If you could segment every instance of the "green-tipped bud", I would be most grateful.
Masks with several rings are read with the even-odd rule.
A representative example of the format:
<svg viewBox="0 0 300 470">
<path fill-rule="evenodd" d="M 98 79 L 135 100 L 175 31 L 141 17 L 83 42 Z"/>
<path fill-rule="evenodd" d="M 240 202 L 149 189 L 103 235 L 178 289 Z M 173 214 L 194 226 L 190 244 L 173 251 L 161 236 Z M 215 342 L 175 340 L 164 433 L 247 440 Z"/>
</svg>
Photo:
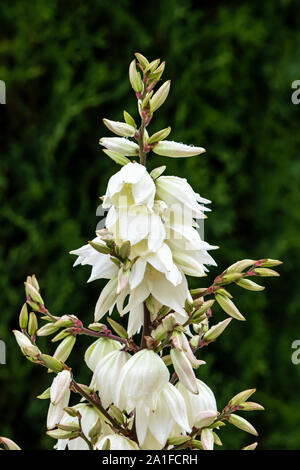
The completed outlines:
<svg viewBox="0 0 300 470">
<path fill-rule="evenodd" d="M 255 268 L 254 271 L 256 274 L 262 277 L 279 277 L 280 275 L 279 273 L 274 270 L 267 268 Z"/>
<path fill-rule="evenodd" d="M 65 424 L 67 425 L 62 424 L 58 424 L 57 427 L 57 428 L 62 430 L 65 431 L 71 432 L 75 431 L 79 431 L 79 424 L 75 423 L 71 423 L 73 424 Z"/>
<path fill-rule="evenodd" d="M 215 340 L 218 336 L 220 336 L 225 329 L 228 325 L 231 322 L 232 318 L 229 318 L 213 326 L 205 333 L 204 338 L 205 341 L 211 341 Z"/>
<path fill-rule="evenodd" d="M 192 448 L 197 448 L 195 449 L 203 450 L 203 447 L 200 441 L 198 440 L 193 439 L 191 442 Z"/>
<path fill-rule="evenodd" d="M 211 308 L 215 301 L 216 300 L 213 299 L 203 302 L 202 306 L 192 315 L 192 319 L 197 322 L 198 319 L 198 322 L 200 318 Z"/>
<path fill-rule="evenodd" d="M 79 415 L 79 411 L 74 408 L 70 407 L 65 407 L 64 410 L 69 416 L 74 417 L 78 417 Z"/>
<path fill-rule="evenodd" d="M 146 57 L 145 58 L 142 54 L 138 53 L 136 53 L 134 54 L 138 61 L 142 66 L 144 68 L 146 68 L 148 66 L 149 62 Z"/>
<path fill-rule="evenodd" d="M 95 322 L 97 323 L 92 323 L 88 325 L 88 328 L 94 331 L 100 332 L 101 331 L 105 331 L 106 329 L 106 325 L 99 323 Z"/>
<path fill-rule="evenodd" d="M 121 325 L 111 318 L 108 317 L 107 320 L 110 325 L 118 335 L 122 338 L 127 338 L 128 336 L 126 329 Z"/>
<path fill-rule="evenodd" d="M 102 149 L 104 153 L 110 157 L 114 162 L 122 166 L 124 166 L 129 163 L 130 163 L 130 160 L 126 157 L 121 154 L 120 153 L 105 149 Z"/>
<path fill-rule="evenodd" d="M 57 373 L 61 372 L 64 368 L 64 364 L 62 363 L 58 360 L 51 356 L 45 354 L 41 354 L 39 359 L 40 359 L 43 364 L 49 369 Z"/>
<path fill-rule="evenodd" d="M 32 343 L 28 337 L 26 335 L 19 331 L 15 330 L 13 330 L 16 340 L 23 354 L 28 357 L 33 358 L 37 357 L 40 353 L 40 351 L 36 345 Z"/>
<path fill-rule="evenodd" d="M 173 436 L 175 437 L 170 437 L 168 440 L 168 444 L 176 446 L 181 445 L 191 440 L 191 437 L 189 436 Z"/>
<path fill-rule="evenodd" d="M 134 119 L 128 112 L 124 110 L 123 112 L 123 116 L 126 123 L 131 126 L 135 128 L 136 130 L 137 126 L 136 123 Z"/>
<path fill-rule="evenodd" d="M 131 250 L 131 245 L 129 241 L 125 241 L 121 246 L 119 250 L 119 254 L 123 261 L 124 260 L 128 258 L 129 258 Z"/>
<path fill-rule="evenodd" d="M 152 170 L 150 174 L 150 176 L 154 179 L 156 179 L 165 171 L 166 167 L 164 164 L 163 166 L 161 166 Z"/>
<path fill-rule="evenodd" d="M 244 275 L 241 273 L 234 272 L 232 273 L 224 274 L 216 284 L 228 284 L 239 280 Z"/>
<path fill-rule="evenodd" d="M 25 291 L 27 296 L 29 296 L 32 301 L 37 303 L 41 305 L 45 305 L 44 304 L 43 300 L 38 291 L 33 285 L 27 282 L 25 282 Z"/>
<path fill-rule="evenodd" d="M 159 318 L 162 318 L 163 317 L 171 310 L 170 307 L 166 306 L 162 306 L 164 307 L 161 307 L 158 313 Z"/>
<path fill-rule="evenodd" d="M 147 106 L 150 100 L 153 95 L 153 89 L 151 92 L 146 95 L 141 104 L 142 109 L 145 109 Z M 144 142 L 145 144 L 145 140 L 144 138 Z"/>
<path fill-rule="evenodd" d="M 217 294 L 216 293 L 215 297 L 217 301 L 220 306 L 227 314 L 236 319 L 241 321 L 245 321 L 246 319 L 245 318 L 239 311 L 232 301 L 227 297 L 223 295 Z"/>
<path fill-rule="evenodd" d="M 214 443 L 219 446 L 222 446 L 223 444 L 221 440 L 218 435 L 214 432 L 212 430 L 212 434 L 214 439 Z"/>
<path fill-rule="evenodd" d="M 54 439 L 70 439 L 75 438 L 79 436 L 79 431 L 67 431 L 60 429 L 54 429 L 46 432 L 46 434 Z"/>
<path fill-rule="evenodd" d="M 56 336 L 51 339 L 51 343 L 52 341 L 53 343 L 61 340 L 70 335 L 70 333 L 68 329 L 63 329 L 65 330 L 61 330 Z"/>
<path fill-rule="evenodd" d="M 198 288 L 194 289 L 191 289 L 190 292 L 192 296 L 194 296 L 202 294 L 208 289 L 206 288 Z"/>
<path fill-rule="evenodd" d="M 0 437 L 0 444 L 2 444 L 4 446 L 5 450 L 21 450 L 21 449 L 15 442 L 8 438 L 1 436 Z"/>
<path fill-rule="evenodd" d="M 50 387 L 48 388 L 41 394 L 36 397 L 37 398 L 42 400 L 46 399 L 50 399 Z"/>
<path fill-rule="evenodd" d="M 232 398 L 229 402 L 229 406 L 234 406 L 244 402 L 247 401 L 250 396 L 256 392 L 256 391 L 255 387 L 254 389 L 248 389 L 239 393 Z"/>
<path fill-rule="evenodd" d="M 265 259 L 263 260 L 259 260 L 263 262 L 259 265 L 264 268 L 274 267 L 282 264 L 282 261 L 278 260 L 270 259 Z"/>
<path fill-rule="evenodd" d="M 158 142 L 164 139 L 169 135 L 171 131 L 171 127 L 170 126 L 167 128 L 163 129 L 159 131 L 154 134 L 149 138 L 148 142 L 149 146 L 150 144 Z"/>
<path fill-rule="evenodd" d="M 92 428 L 89 430 L 89 434 L 88 434 L 92 444 L 95 445 L 98 440 L 101 434 L 102 428 L 102 423 L 100 418 L 100 416 Z"/>
<path fill-rule="evenodd" d="M 221 288 L 217 290 L 217 293 L 225 296 L 231 299 L 234 297 L 224 288 Z"/>
<path fill-rule="evenodd" d="M 19 317 L 19 325 L 22 330 L 24 330 L 27 328 L 28 322 L 28 311 L 26 303 L 25 302 L 21 310 Z"/>
<path fill-rule="evenodd" d="M 136 131 L 135 127 L 123 122 L 109 120 L 104 118 L 103 122 L 108 129 L 117 135 L 118 135 L 122 137 L 132 137 L 134 136 Z"/>
<path fill-rule="evenodd" d="M 30 336 L 35 336 L 36 333 L 38 329 L 38 321 L 36 316 L 32 311 L 29 316 L 28 328 L 28 332 Z"/>
<path fill-rule="evenodd" d="M 201 340 L 201 337 L 198 335 L 196 335 L 192 337 L 189 342 L 190 342 L 190 344 L 192 348 L 197 348 Z"/>
<path fill-rule="evenodd" d="M 111 405 L 108 412 L 109 412 L 110 416 L 111 416 L 120 424 L 124 424 L 125 421 L 124 416 L 120 409 L 116 406 L 115 405 Z"/>
<path fill-rule="evenodd" d="M 241 279 L 235 283 L 237 284 L 237 285 L 247 290 L 254 291 L 261 291 L 265 289 L 265 287 L 258 284 L 248 279 Z"/>
<path fill-rule="evenodd" d="M 150 74 L 149 79 L 152 80 L 156 81 L 160 80 L 161 77 L 164 71 L 165 67 L 165 62 L 162 62 L 159 67 Z"/>
<path fill-rule="evenodd" d="M 154 60 L 148 64 L 145 68 L 144 73 L 149 72 L 154 72 L 157 67 L 158 67 L 160 63 L 160 59 L 156 59 Z"/>
<path fill-rule="evenodd" d="M 193 302 L 190 302 L 187 298 L 185 301 L 185 307 L 184 305 L 185 310 L 187 313 L 191 313 L 193 311 L 194 307 Z"/>
<path fill-rule="evenodd" d="M 59 317 L 54 324 L 55 326 L 62 327 L 66 327 L 73 326 L 74 320 L 78 320 L 76 316 L 72 315 L 64 315 L 60 317 Z"/>
<path fill-rule="evenodd" d="M 256 430 L 252 425 L 251 423 L 250 423 L 245 419 L 239 416 L 234 414 L 230 414 L 228 418 L 228 421 L 236 427 L 240 429 L 253 435 L 257 436 L 258 434 Z"/>
<path fill-rule="evenodd" d="M 150 313 L 151 317 L 153 317 L 155 316 L 157 312 L 156 311 L 154 300 L 151 294 L 147 297 L 147 298 L 145 302 L 146 306 Z"/>
<path fill-rule="evenodd" d="M 137 61 L 133 60 L 130 65 L 129 70 L 129 77 L 131 85 L 133 89 L 136 93 L 140 93 L 143 89 L 143 83 L 141 78 L 141 74 L 137 71 L 136 66 L 136 62 Z"/>
<path fill-rule="evenodd" d="M 245 270 L 243 269 L 246 269 L 251 266 L 255 263 L 255 261 L 250 259 L 246 259 L 237 262 L 227 268 L 226 272 L 228 273 L 235 272 L 241 272 Z"/>
<path fill-rule="evenodd" d="M 35 289 L 39 292 L 40 290 L 40 288 L 37 280 L 35 275 L 33 274 L 31 277 L 31 283 Z"/>
<path fill-rule="evenodd" d="M 108 439 L 106 439 L 102 446 L 102 449 L 100 450 L 110 450 L 110 440 Z"/>
<path fill-rule="evenodd" d="M 245 403 L 240 403 L 239 406 L 240 407 L 242 411 L 259 411 L 259 410 L 263 411 L 264 409 L 265 408 L 261 405 L 257 403 L 253 402 L 247 402 Z"/>
<path fill-rule="evenodd" d="M 251 444 L 242 448 L 241 450 L 255 450 L 258 444 L 259 443 L 255 442 Z"/>
<path fill-rule="evenodd" d="M 69 356 L 73 348 L 76 341 L 76 337 L 72 336 L 68 336 L 60 343 L 55 352 L 53 356 L 56 359 L 62 362 L 65 362 Z"/>
<path fill-rule="evenodd" d="M 152 113 L 158 109 L 165 101 L 169 93 L 170 87 L 170 80 L 168 80 L 159 88 L 153 96 L 150 101 L 150 109 L 151 113 Z"/>
<path fill-rule="evenodd" d="M 97 242 L 89 241 L 89 245 L 91 246 L 97 251 L 102 254 L 109 254 L 111 250 L 105 245 L 107 244 L 102 244 Z"/>
<path fill-rule="evenodd" d="M 50 335 L 55 332 L 59 329 L 59 327 L 52 323 L 47 323 L 39 329 L 38 328 L 37 335 L 40 336 L 46 336 Z"/>
</svg>

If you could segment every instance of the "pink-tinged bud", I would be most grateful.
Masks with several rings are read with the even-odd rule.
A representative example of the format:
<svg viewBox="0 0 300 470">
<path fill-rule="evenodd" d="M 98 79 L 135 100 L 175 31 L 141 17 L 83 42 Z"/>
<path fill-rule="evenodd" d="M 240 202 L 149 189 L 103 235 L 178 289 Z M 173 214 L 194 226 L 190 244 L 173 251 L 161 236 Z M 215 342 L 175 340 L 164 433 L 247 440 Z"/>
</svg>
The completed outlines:
<svg viewBox="0 0 300 470">
<path fill-rule="evenodd" d="M 255 428 L 245 419 L 239 416 L 234 414 L 230 414 L 228 418 L 228 421 L 235 426 L 240 429 L 244 431 L 254 435 L 257 436 L 258 434 Z"/>
<path fill-rule="evenodd" d="M 262 277 L 278 277 L 280 276 L 279 273 L 274 270 L 267 268 L 256 268 L 252 271 L 254 271 L 254 273 Z"/>
<path fill-rule="evenodd" d="M 241 408 L 242 411 L 264 411 L 264 407 L 261 405 L 257 403 L 253 402 L 248 402 L 244 403 L 240 403 L 239 408 Z"/>
<path fill-rule="evenodd" d="M 0 436 L 0 444 L 2 444 L 4 446 L 5 450 L 21 450 L 21 449 L 15 442 L 10 439 L 6 437 Z"/>
<path fill-rule="evenodd" d="M 175 158 L 195 156 L 201 154 L 205 152 L 205 149 L 201 147 L 197 147 L 191 146 L 176 142 L 163 140 L 153 147 L 153 152 L 159 155 Z"/>
<path fill-rule="evenodd" d="M 201 443 L 203 447 L 204 450 L 213 450 L 214 446 L 214 438 L 212 430 L 207 428 L 204 428 L 201 433 Z"/>
<path fill-rule="evenodd" d="M 25 289 L 26 295 L 30 297 L 30 299 L 34 302 L 36 302 L 41 305 L 45 305 L 44 304 L 43 300 L 39 293 L 35 287 L 27 282 L 25 282 Z"/>
<path fill-rule="evenodd" d="M 258 260 L 255 264 L 256 266 L 260 266 L 264 268 L 274 267 L 282 264 L 282 261 L 278 260 L 270 259 L 261 259 L 263 260 Z"/>
<path fill-rule="evenodd" d="M 139 53 L 136 53 L 134 54 L 138 61 L 144 69 L 145 68 L 148 66 L 149 62 L 146 57 Z"/>
</svg>

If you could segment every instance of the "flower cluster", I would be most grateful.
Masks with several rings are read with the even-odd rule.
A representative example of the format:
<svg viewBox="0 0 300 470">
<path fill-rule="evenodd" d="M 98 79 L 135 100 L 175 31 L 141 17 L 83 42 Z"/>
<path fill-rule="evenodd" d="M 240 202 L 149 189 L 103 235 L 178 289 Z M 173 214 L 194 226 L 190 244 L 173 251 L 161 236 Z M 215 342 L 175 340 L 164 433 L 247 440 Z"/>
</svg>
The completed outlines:
<svg viewBox="0 0 300 470">
<path fill-rule="evenodd" d="M 14 331 L 16 339 L 23 353 L 31 362 L 39 364 L 56 374 L 50 387 L 37 398 L 50 400 L 47 422 L 48 435 L 57 440 L 56 449 L 134 450 L 143 449 L 194 449 L 209 450 L 222 443 L 217 433 L 227 422 L 251 434 L 257 435 L 255 428 L 235 411 L 262 410 L 262 405 L 247 401 L 256 389 L 245 390 L 231 399 L 222 411 L 218 412 L 214 393 L 199 377 L 202 371 L 195 372 L 205 361 L 196 357 L 197 351 L 213 342 L 221 335 L 232 319 L 245 320 L 233 302 L 226 286 L 233 283 L 247 290 L 258 291 L 264 288 L 248 278 L 279 275 L 271 268 L 281 263 L 273 259 L 243 260 L 235 263 L 215 278 L 210 286 L 189 290 L 186 275 L 201 278 L 207 275 L 208 267 L 217 265 L 208 251 L 218 248 L 204 241 L 199 230 L 206 216 L 208 200 L 196 193 L 184 178 L 164 175 L 165 165 L 147 172 L 146 163 L 150 151 L 165 157 L 180 158 L 203 154 L 205 149 L 167 140 L 171 128 L 162 129 L 149 137 L 147 129 L 155 112 L 163 104 L 169 93 L 170 81 L 165 82 L 154 92 L 166 65 L 158 60 L 150 62 L 140 54 L 136 54 L 136 59 L 130 64 L 129 77 L 137 98 L 141 124 L 137 126 L 133 117 L 124 111 L 124 122 L 103 120 L 107 128 L 118 136 L 99 139 L 105 153 L 121 167 L 109 180 L 102 202 L 103 209 L 107 211 L 103 229 L 96 231 L 96 237 L 80 248 L 70 252 L 78 257 L 73 265 L 90 265 L 92 269 L 88 282 L 103 279 L 109 280 L 100 293 L 95 309 L 93 322 L 87 327 L 74 315 L 55 316 L 46 309 L 35 275 L 29 276 L 25 284 L 26 302 L 21 310 L 19 322 L 21 331 Z M 85 363 L 93 373 L 89 386 L 77 382 L 71 369 L 66 363 L 78 336 L 84 334 L 95 338 L 85 353 Z M 43 354 L 36 344 L 37 337 L 55 334 L 52 341 L 60 343 L 53 355 Z M 214 302 L 230 317 L 214 325 L 210 324 Z M 82 400 L 78 405 L 68 406 L 71 392 L 81 394 Z M 17 446 L 6 438 L 1 438 L 7 448 Z M 38 324 L 38 312 L 46 322 L 41 328 Z M 107 326 L 99 321 L 107 315 Z M 256 448 L 254 443 L 244 448 L 248 450 Z M 28 305 L 33 311 L 28 314 Z"/>
</svg>

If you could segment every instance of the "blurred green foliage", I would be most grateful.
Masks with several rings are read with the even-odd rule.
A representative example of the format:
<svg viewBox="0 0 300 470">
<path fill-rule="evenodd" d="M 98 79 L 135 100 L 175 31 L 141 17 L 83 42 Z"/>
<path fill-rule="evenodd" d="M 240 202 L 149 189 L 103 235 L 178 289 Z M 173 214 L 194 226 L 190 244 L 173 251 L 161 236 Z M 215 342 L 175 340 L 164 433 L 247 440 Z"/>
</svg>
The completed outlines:
<svg viewBox="0 0 300 470">
<path fill-rule="evenodd" d="M 208 364 L 200 368 L 199 375 L 214 389 L 220 409 L 235 392 L 257 386 L 256 398 L 267 410 L 246 415 L 260 431 L 260 449 L 295 449 L 300 447 L 300 367 L 291 363 L 291 342 L 300 336 L 299 254 L 300 196 L 299 125 L 300 108 L 291 103 L 291 83 L 300 77 L 300 37 L 299 26 L 300 4 L 291 0 L 235 2 L 168 0 L 135 3 L 128 0 L 96 0 L 92 2 L 47 0 L 1 2 L 0 77 L 7 85 L 7 104 L 1 108 L 0 213 L 1 234 L 0 253 L 0 338 L 7 342 L 7 366 L 0 365 L 0 398 L 1 434 L 15 439 L 22 447 L 31 449 L 52 448 L 53 441 L 43 436 L 48 403 L 34 398 L 49 386 L 52 377 L 23 358 L 12 337 L 11 329 L 17 327 L 19 311 L 24 300 L 23 283 L 27 274 L 37 274 L 48 307 L 54 314 L 73 313 L 90 323 L 97 296 L 103 285 L 101 281 L 86 285 L 89 267 L 72 268 L 73 258 L 67 253 L 91 239 L 97 222 L 96 209 L 109 177 L 118 168 L 100 150 L 97 139 L 106 134 L 101 117 L 120 120 L 124 108 L 136 116 L 136 101 L 127 77 L 128 66 L 134 52 L 139 51 L 151 59 L 158 57 L 167 61 L 165 79 L 172 79 L 172 88 L 168 100 L 156 115 L 149 131 L 172 125 L 172 139 L 206 147 L 206 156 L 177 160 L 154 156 L 149 161 L 150 168 L 167 163 L 169 174 L 187 177 L 196 190 L 214 202 L 206 225 L 206 240 L 221 247 L 214 255 L 219 267 L 211 270 L 210 277 L 201 281 L 204 286 L 226 266 L 239 259 L 269 257 L 283 260 L 280 279 L 265 279 L 267 289 L 261 293 L 232 289 L 238 307 L 247 318 L 247 323 L 233 322 L 221 338 L 201 354 Z M 90 375 L 81 358 L 90 340 L 80 337 L 71 362 L 80 381 L 90 382 Z M 219 433 L 227 448 L 237 448 L 255 440 L 241 431 L 228 427 Z M 50 354 L 55 349 L 44 340 L 40 343 Z M 224 313 L 216 310 L 216 320 L 224 319 Z"/>
</svg>

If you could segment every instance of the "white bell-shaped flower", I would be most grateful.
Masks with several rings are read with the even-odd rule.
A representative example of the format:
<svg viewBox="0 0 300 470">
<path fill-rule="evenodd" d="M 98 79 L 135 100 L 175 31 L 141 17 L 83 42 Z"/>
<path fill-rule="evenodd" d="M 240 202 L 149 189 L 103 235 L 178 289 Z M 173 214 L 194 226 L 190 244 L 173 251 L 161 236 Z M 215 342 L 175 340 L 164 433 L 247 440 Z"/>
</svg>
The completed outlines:
<svg viewBox="0 0 300 470">
<path fill-rule="evenodd" d="M 198 395 L 191 393 L 180 381 L 175 385 L 182 395 L 185 401 L 188 415 L 188 420 L 191 427 L 196 426 L 194 427 L 200 428 L 205 426 L 209 426 L 215 419 L 218 414 L 216 401 L 213 393 L 211 389 L 201 380 L 197 379 Z"/>
<path fill-rule="evenodd" d="M 144 166 L 138 163 L 134 163 L 130 162 L 110 178 L 105 196 L 104 197 L 103 207 L 108 208 L 112 205 L 119 208 L 124 208 L 134 204 L 142 205 L 143 204 L 148 205 L 151 209 L 153 206 L 155 191 L 155 184 Z"/>
<path fill-rule="evenodd" d="M 88 367 L 93 371 L 95 371 L 96 367 L 102 360 L 105 357 L 110 353 L 114 351 L 118 350 L 122 348 L 122 344 L 115 340 L 109 338 L 101 337 L 92 343 L 86 351 L 85 356 L 85 361 Z"/>
<path fill-rule="evenodd" d="M 116 402 L 116 385 L 118 382 L 121 372 L 122 368 L 131 356 L 126 351 L 122 350 L 117 350 L 110 353 L 103 358 L 98 364 L 95 369 L 90 388 L 98 391 L 100 396 L 102 405 L 106 408 L 111 404 Z"/>
<path fill-rule="evenodd" d="M 159 355 L 152 350 L 143 349 L 131 357 L 122 368 L 116 392 L 116 405 L 122 410 L 130 412 L 135 408 L 138 402 L 143 401 L 145 407 L 151 407 L 157 398 L 159 391 L 168 383 L 169 377 L 169 371 Z"/>
<path fill-rule="evenodd" d="M 183 398 L 179 391 L 170 383 L 167 383 L 159 393 L 156 402 L 151 408 L 147 408 L 143 399 L 139 402 L 136 408 L 136 428 L 139 444 L 143 445 L 147 436 L 148 429 L 162 447 L 164 446 L 174 426 L 178 425 L 182 433 L 191 431 L 188 421 L 186 406 Z"/>
<path fill-rule="evenodd" d="M 89 243 L 76 250 L 72 250 L 70 253 L 78 256 L 78 257 L 73 266 L 77 266 L 78 264 L 85 265 L 92 265 L 92 270 L 91 275 L 87 282 L 102 278 L 105 279 L 110 279 L 116 275 L 118 271 L 117 267 L 110 259 L 109 255 L 103 254 L 94 249 Z M 102 241 L 100 237 L 98 236 L 91 241 L 102 245 L 106 248 L 106 244 Z"/>
</svg>

